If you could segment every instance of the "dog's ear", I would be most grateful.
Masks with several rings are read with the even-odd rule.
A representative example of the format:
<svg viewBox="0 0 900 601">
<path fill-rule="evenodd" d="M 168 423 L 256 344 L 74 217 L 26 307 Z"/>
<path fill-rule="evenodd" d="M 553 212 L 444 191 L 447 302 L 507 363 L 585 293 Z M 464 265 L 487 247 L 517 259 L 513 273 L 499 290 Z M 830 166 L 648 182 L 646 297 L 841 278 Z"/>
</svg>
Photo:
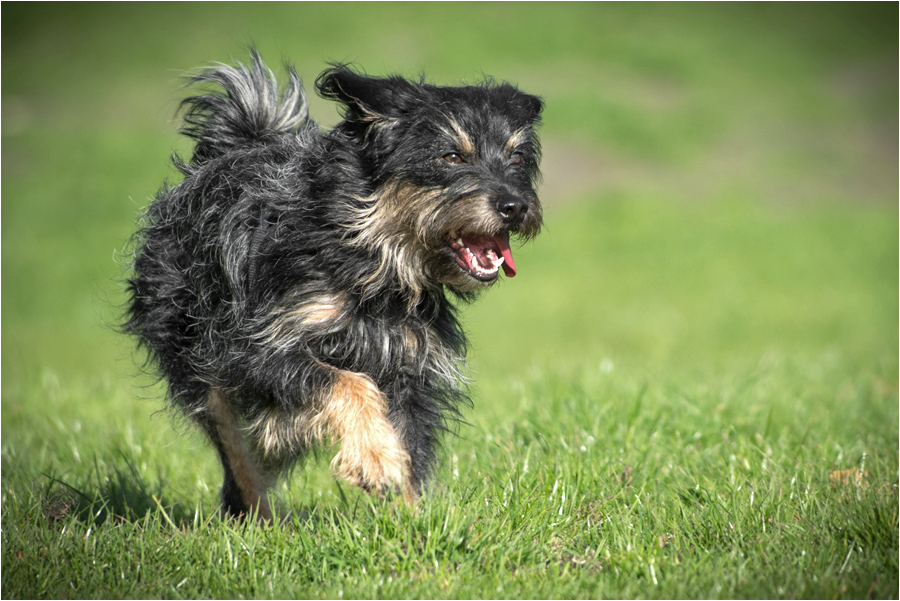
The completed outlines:
<svg viewBox="0 0 900 601">
<path fill-rule="evenodd" d="M 514 109 L 519 116 L 528 122 L 533 122 L 538 121 L 544 106 L 543 100 L 536 96 L 523 92 L 514 86 L 505 83 L 502 87 L 504 92 L 508 95 L 508 103 L 510 107 Z"/>
<path fill-rule="evenodd" d="M 520 105 L 524 107 L 527 110 L 531 120 L 535 120 L 538 118 L 544 107 L 544 101 L 540 98 L 527 93 L 519 92 L 520 101 Z"/>
<path fill-rule="evenodd" d="M 361 124 L 370 124 L 393 119 L 403 114 L 414 96 L 414 85 L 402 78 L 395 76 L 383 78 L 371 77 L 359 74 L 344 65 L 336 65 L 320 74 L 316 82 L 316 88 L 321 97 L 343 103 L 346 107 L 343 116 L 346 121 Z"/>
</svg>

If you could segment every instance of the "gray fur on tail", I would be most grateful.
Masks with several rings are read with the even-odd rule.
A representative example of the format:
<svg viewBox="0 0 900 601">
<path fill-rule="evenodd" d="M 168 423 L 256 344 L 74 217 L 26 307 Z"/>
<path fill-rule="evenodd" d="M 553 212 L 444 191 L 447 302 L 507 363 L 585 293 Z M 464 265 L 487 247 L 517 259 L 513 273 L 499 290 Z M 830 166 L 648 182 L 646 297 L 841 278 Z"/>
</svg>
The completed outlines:
<svg viewBox="0 0 900 601">
<path fill-rule="evenodd" d="M 189 85 L 212 83 L 221 86 L 221 90 L 184 99 L 181 106 L 186 108 L 182 133 L 194 139 L 196 144 L 191 162 L 196 166 L 236 148 L 273 143 L 277 138 L 298 130 L 308 119 L 308 104 L 301 80 L 292 66 L 286 65 L 289 76 L 288 85 L 282 92 L 273 73 L 262 61 L 257 51 L 253 48 L 249 67 L 239 62 L 237 67 L 220 64 L 189 78 Z"/>
</svg>

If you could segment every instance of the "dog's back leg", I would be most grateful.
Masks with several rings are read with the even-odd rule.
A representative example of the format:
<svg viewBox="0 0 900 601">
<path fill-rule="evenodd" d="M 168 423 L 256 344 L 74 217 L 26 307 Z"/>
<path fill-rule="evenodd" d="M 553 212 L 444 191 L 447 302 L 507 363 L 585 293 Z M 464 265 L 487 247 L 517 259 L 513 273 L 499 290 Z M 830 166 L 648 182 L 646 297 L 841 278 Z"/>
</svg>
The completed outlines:
<svg viewBox="0 0 900 601">
<path fill-rule="evenodd" d="M 203 427 L 219 454 L 224 470 L 224 481 L 221 493 L 222 509 L 225 514 L 237 517 L 249 515 L 254 511 L 260 522 L 271 523 L 273 518 L 266 494 L 268 481 L 244 442 L 238 419 L 225 393 L 221 390 L 213 388 L 208 392 L 207 410 L 200 421 Z"/>
</svg>

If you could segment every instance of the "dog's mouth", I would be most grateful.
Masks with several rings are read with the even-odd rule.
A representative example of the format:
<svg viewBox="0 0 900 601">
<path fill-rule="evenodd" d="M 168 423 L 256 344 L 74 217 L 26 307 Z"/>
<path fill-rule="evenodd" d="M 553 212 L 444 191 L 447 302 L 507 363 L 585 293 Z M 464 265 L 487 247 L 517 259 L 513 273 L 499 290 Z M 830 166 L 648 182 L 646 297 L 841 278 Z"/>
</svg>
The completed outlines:
<svg viewBox="0 0 900 601">
<path fill-rule="evenodd" d="M 456 260 L 460 267 L 472 277 L 481 281 L 490 281 L 497 278 L 501 266 L 507 278 L 516 276 L 516 271 L 509 242 L 509 235 L 506 231 L 493 235 L 459 236 L 451 235 L 447 237 L 447 242 L 456 254 Z"/>
</svg>

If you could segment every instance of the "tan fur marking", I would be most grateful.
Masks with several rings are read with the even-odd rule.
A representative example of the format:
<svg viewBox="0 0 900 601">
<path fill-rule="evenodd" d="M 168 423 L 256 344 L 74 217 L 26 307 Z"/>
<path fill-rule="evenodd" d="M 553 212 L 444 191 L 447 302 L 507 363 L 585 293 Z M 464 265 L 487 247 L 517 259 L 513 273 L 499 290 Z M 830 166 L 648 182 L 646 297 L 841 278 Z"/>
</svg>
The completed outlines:
<svg viewBox="0 0 900 601">
<path fill-rule="evenodd" d="M 505 149 L 507 153 L 511 153 L 515 151 L 517 147 L 526 142 L 528 137 L 525 129 L 519 129 L 510 136 L 505 145 Z"/>
<path fill-rule="evenodd" d="M 296 323 L 301 326 L 312 326 L 319 325 L 335 321 L 343 313 L 345 303 L 342 295 L 335 294 L 331 296 L 316 298 L 309 300 L 290 312 L 286 313 L 282 319 L 286 322 Z"/>
<path fill-rule="evenodd" d="M 356 222 L 350 226 L 355 235 L 350 242 L 378 251 L 381 255 L 379 269 L 366 281 L 362 283 L 363 290 L 377 288 L 393 267 L 407 294 L 410 307 L 416 304 L 427 279 L 423 266 L 424 245 L 416 240 L 420 237 L 417 229 L 423 229 L 419 223 L 421 208 L 440 195 L 440 189 L 424 189 L 390 179 L 370 197 L 358 199 L 366 204 L 365 208 L 357 212 Z"/>
<path fill-rule="evenodd" d="M 259 520 L 270 524 L 273 519 L 270 507 L 265 492 L 264 479 L 252 458 L 247 451 L 236 419 L 222 391 L 214 388 L 209 392 L 208 403 L 213 418 L 230 467 L 247 506 L 257 510 Z"/>
<path fill-rule="evenodd" d="M 448 120 L 455 133 L 457 141 L 459 145 L 459 150 L 464 154 L 471 156 L 475 154 L 475 146 L 469 135 L 463 130 L 459 123 L 452 119 Z"/>
<path fill-rule="evenodd" d="M 341 318 L 346 310 L 346 299 L 342 293 L 319 293 L 287 305 L 277 308 L 273 312 L 274 318 L 271 324 L 254 337 L 261 343 L 269 345 L 278 344 L 289 344 L 293 342 L 297 334 L 332 324 Z"/>
<path fill-rule="evenodd" d="M 313 420 L 312 428 L 317 429 L 324 427 L 331 433 L 333 439 L 341 440 L 341 449 L 331 463 L 338 475 L 354 485 L 373 490 L 380 496 L 397 487 L 409 501 L 416 497 L 408 479 L 410 472 L 410 458 L 402 446 L 396 433 L 387 418 L 387 399 L 367 375 L 342 370 L 338 374 L 330 395 L 321 411 Z"/>
<path fill-rule="evenodd" d="M 312 324 L 318 324 L 333 321 L 340 311 L 338 307 L 326 304 L 313 304 L 308 309 L 305 321 Z"/>
</svg>

